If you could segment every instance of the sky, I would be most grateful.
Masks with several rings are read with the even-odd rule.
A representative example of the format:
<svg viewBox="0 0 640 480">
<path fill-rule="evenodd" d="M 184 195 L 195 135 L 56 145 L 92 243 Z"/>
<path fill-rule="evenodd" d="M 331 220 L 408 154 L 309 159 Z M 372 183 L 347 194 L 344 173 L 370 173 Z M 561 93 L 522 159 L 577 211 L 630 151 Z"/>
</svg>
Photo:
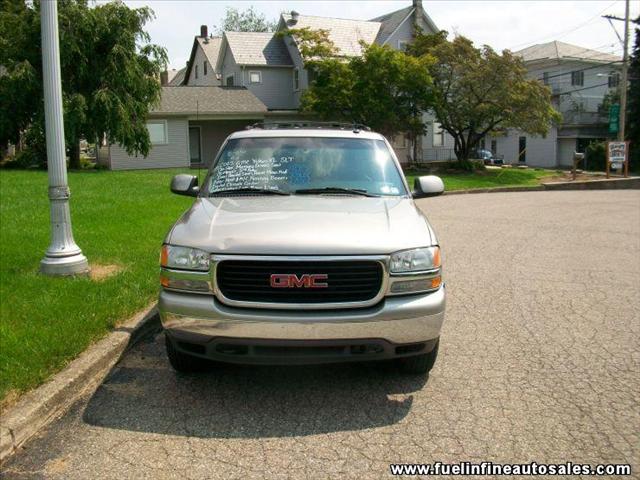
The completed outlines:
<svg viewBox="0 0 640 480">
<path fill-rule="evenodd" d="M 534 44 L 557 40 L 622 56 L 622 48 L 611 25 L 600 15 L 609 14 L 624 17 L 624 0 L 602 0 L 562 1 L 558 0 L 536 1 L 483 1 L 479 0 L 451 1 L 423 0 L 425 10 L 439 28 L 468 37 L 478 45 L 487 44 L 497 50 L 510 49 L 515 51 Z M 146 26 L 154 42 L 168 49 L 170 67 L 179 69 L 183 67 L 188 59 L 195 35 L 199 34 L 200 25 L 206 24 L 211 32 L 215 25 L 219 25 L 228 6 L 242 10 L 251 6 L 270 19 L 277 19 L 281 11 L 295 10 L 302 14 L 366 20 L 411 5 L 411 0 L 344 1 L 339 0 L 312 1 L 308 0 L 274 1 L 261 0 L 247 1 L 203 0 L 154 0 L 148 1 L 124 0 L 131 7 L 150 6 L 154 11 L 157 18 Z M 636 18 L 640 13 L 640 0 L 631 0 L 631 18 Z M 614 21 L 615 26 L 622 38 L 623 22 Z M 633 24 L 631 24 L 630 43 L 630 50 L 633 43 Z"/>
</svg>

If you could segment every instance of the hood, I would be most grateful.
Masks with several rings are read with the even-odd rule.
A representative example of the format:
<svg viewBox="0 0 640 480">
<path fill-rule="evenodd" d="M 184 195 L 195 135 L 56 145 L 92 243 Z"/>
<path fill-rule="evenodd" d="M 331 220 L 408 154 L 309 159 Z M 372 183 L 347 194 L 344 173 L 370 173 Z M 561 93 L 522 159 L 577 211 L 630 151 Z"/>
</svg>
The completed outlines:
<svg viewBox="0 0 640 480">
<path fill-rule="evenodd" d="M 293 195 L 288 197 L 272 196 L 252 196 L 197 198 L 192 207 L 176 222 L 166 239 L 167 243 L 198 248 L 212 253 L 286 255 L 314 255 L 385 254 L 400 250 L 435 244 L 436 240 L 426 218 L 410 199 L 398 197 L 368 197 L 313 195 Z"/>
</svg>

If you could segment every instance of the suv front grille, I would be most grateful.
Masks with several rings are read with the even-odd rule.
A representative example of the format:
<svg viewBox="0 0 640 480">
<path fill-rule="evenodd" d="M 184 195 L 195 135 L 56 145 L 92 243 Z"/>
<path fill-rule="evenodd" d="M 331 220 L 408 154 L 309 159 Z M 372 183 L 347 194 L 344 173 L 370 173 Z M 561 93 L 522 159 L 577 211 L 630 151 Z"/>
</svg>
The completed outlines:
<svg viewBox="0 0 640 480">
<path fill-rule="evenodd" d="M 383 277 L 382 264 L 374 260 L 304 261 L 234 260 L 223 260 L 216 265 L 217 287 L 226 299 L 247 302 L 291 304 L 312 304 L 354 302 L 365 302 L 373 299 L 380 293 Z M 273 274 L 295 275 L 300 280 L 306 275 L 326 275 L 326 279 L 320 283 L 326 283 L 326 288 L 309 288 L 302 286 L 283 288 L 272 287 L 270 279 Z"/>
</svg>

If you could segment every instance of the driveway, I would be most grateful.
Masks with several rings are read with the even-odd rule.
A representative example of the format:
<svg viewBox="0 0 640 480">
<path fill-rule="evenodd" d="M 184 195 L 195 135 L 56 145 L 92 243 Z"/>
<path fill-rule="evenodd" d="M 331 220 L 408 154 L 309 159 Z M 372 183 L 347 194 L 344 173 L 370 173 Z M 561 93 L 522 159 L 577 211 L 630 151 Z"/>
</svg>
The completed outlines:
<svg viewBox="0 0 640 480">
<path fill-rule="evenodd" d="M 457 195 L 419 201 L 438 233 L 443 247 L 449 302 L 438 362 L 429 379 L 398 375 L 392 367 L 373 365 L 346 365 L 302 367 L 223 367 L 204 375 L 180 376 L 171 370 L 165 358 L 161 334 L 129 352 L 92 397 L 84 399 L 4 465 L 4 478 L 333 478 L 389 477 L 389 463 L 444 461 L 631 463 L 635 477 L 640 475 L 640 191 L 597 191 L 593 192 L 545 192 Z"/>
</svg>

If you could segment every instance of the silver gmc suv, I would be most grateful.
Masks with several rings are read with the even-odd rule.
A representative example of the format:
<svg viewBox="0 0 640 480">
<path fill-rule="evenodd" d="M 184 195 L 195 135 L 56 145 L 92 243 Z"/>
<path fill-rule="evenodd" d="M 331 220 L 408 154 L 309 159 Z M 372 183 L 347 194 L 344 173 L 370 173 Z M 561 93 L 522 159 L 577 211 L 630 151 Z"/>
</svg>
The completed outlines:
<svg viewBox="0 0 640 480">
<path fill-rule="evenodd" d="M 167 233 L 161 252 L 161 287 L 159 306 L 170 364 L 178 371 L 199 370 L 211 360 L 242 363 L 314 363 L 371 360 L 395 360 L 406 373 L 427 373 L 434 366 L 446 304 L 440 247 L 434 231 L 412 199 L 442 194 L 444 187 L 440 177 L 420 176 L 411 192 L 392 148 L 383 136 L 356 125 L 307 123 L 261 125 L 234 133 L 226 139 L 200 187 L 196 176 L 175 175 L 170 186 L 173 193 L 196 197 L 193 204 Z"/>
</svg>

